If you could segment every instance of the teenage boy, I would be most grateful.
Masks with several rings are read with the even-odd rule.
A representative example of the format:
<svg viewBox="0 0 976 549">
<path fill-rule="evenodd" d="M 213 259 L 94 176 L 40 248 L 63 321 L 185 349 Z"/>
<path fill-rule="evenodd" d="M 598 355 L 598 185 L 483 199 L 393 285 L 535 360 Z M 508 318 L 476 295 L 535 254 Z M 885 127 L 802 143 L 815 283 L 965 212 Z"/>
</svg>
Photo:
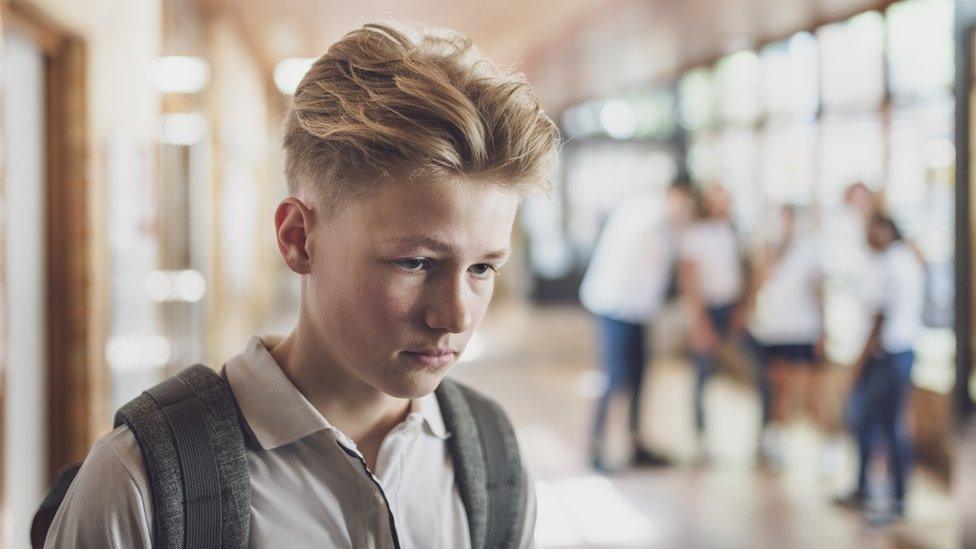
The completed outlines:
<svg viewBox="0 0 976 549">
<path fill-rule="evenodd" d="M 289 197 L 278 205 L 274 218 L 278 249 L 285 263 L 301 279 L 301 304 L 296 327 L 287 337 L 256 336 L 223 369 L 248 437 L 246 460 L 251 495 L 241 547 L 471 547 L 473 529 L 458 467 L 448 425 L 467 418 L 451 418 L 435 393 L 484 316 L 498 271 L 509 256 L 510 235 L 521 195 L 546 183 L 557 145 L 557 131 L 523 78 L 500 70 L 478 55 L 468 39 L 452 32 L 418 32 L 372 23 L 346 35 L 315 62 L 296 90 L 284 137 Z M 161 494 L 151 492 L 158 470 L 146 467 L 145 441 L 124 424 L 96 442 L 61 504 L 47 537 L 46 548 L 160 547 L 153 537 L 162 526 L 154 509 Z M 521 492 L 518 535 L 505 546 L 530 546 L 536 510 L 530 482 Z M 179 523 L 189 537 L 198 523 Z M 497 448 L 482 446 L 486 456 Z"/>
</svg>

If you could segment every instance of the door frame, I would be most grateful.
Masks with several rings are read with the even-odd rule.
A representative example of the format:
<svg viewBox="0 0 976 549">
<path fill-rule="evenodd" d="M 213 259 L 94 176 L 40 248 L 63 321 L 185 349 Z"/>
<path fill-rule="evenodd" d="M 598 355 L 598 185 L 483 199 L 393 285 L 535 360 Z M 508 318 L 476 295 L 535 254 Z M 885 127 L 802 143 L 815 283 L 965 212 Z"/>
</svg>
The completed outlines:
<svg viewBox="0 0 976 549">
<path fill-rule="evenodd" d="M 974 322 L 973 315 L 974 287 L 972 283 L 974 243 L 972 176 L 971 162 L 973 102 L 976 98 L 973 87 L 974 57 L 974 33 L 976 29 L 976 0 L 960 0 L 956 2 L 955 21 L 955 147 L 956 151 L 955 262 L 955 321 L 956 343 L 956 380 L 953 393 L 953 409 L 957 424 L 965 424 L 976 412 L 976 403 L 969 387 L 969 381 L 973 373 L 973 334 Z"/>
<path fill-rule="evenodd" d="M 0 4 L 4 31 L 13 28 L 31 38 L 40 48 L 44 57 L 46 173 L 45 204 L 46 319 L 48 359 L 47 370 L 47 471 L 49 481 L 64 464 L 83 459 L 92 441 L 98 401 L 102 386 L 99 354 L 94 346 L 98 323 L 93 322 L 93 284 L 91 190 L 89 169 L 86 70 L 86 52 L 83 40 L 37 8 L 21 0 L 12 0 Z M 4 311 L 6 321 L 10 321 L 9 311 Z"/>
</svg>

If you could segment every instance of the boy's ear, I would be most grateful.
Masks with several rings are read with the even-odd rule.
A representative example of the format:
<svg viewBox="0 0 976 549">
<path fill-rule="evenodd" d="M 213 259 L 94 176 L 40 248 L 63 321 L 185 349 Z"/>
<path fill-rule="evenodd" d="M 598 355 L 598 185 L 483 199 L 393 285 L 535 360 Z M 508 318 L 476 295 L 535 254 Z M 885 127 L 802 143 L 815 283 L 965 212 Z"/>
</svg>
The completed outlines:
<svg viewBox="0 0 976 549">
<path fill-rule="evenodd" d="M 275 210 L 275 217 L 276 237 L 280 254 L 289 268 L 297 274 L 309 274 L 311 267 L 311 247 L 308 237 L 312 230 L 313 212 L 302 202 L 298 198 L 290 197 L 282 201 Z"/>
</svg>

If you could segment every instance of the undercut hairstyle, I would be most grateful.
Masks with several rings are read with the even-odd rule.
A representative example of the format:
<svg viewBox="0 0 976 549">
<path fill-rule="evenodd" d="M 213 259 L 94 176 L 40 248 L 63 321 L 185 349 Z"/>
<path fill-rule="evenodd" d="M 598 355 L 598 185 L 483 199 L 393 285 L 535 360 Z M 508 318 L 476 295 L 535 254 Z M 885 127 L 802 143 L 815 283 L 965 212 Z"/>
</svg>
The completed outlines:
<svg viewBox="0 0 976 549">
<path fill-rule="evenodd" d="M 473 178 L 492 185 L 524 192 L 536 188 L 546 190 L 558 146 L 558 129 L 542 108 L 523 75 L 504 70 L 480 55 L 467 37 L 452 31 L 415 30 L 386 24 L 368 24 L 344 36 L 313 64 L 296 90 L 285 128 L 286 175 L 290 195 L 297 196 L 304 191 L 327 207 L 337 203 L 346 196 L 368 190 L 372 185 L 386 181 Z"/>
</svg>

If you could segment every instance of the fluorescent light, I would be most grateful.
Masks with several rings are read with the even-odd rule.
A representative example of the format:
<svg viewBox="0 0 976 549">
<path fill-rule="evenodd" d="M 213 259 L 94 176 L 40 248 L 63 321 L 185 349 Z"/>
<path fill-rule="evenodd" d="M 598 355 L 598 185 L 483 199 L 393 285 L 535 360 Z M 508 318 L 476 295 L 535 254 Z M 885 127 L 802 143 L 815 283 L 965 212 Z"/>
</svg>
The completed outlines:
<svg viewBox="0 0 976 549">
<path fill-rule="evenodd" d="M 299 84 L 314 62 L 316 58 L 286 58 L 279 62 L 274 69 L 273 77 L 276 86 L 281 93 L 288 95 L 293 95 Z"/>
<path fill-rule="evenodd" d="M 168 302 L 181 302 L 194 303 L 200 301 L 206 293 L 206 281 L 202 274 L 196 270 L 166 271 L 157 270 L 152 272 L 147 278 L 146 287 L 147 293 L 152 301 L 159 303 Z"/>
<path fill-rule="evenodd" d="M 190 303 L 201 301 L 206 291 L 206 280 L 200 272 L 193 270 L 183 270 L 174 274 L 174 289 L 178 300 Z"/>
<path fill-rule="evenodd" d="M 633 108 L 626 100 L 620 99 L 611 99 L 604 104 L 600 111 L 600 121 L 607 134 L 616 139 L 628 139 L 634 136 L 637 128 L 637 123 L 636 114 Z"/>
<path fill-rule="evenodd" d="M 210 73 L 209 67 L 206 61 L 198 57 L 176 56 L 160 57 L 154 63 L 151 73 L 152 80 L 157 90 L 163 93 L 195 93 L 200 91 L 209 83 Z"/>
</svg>

